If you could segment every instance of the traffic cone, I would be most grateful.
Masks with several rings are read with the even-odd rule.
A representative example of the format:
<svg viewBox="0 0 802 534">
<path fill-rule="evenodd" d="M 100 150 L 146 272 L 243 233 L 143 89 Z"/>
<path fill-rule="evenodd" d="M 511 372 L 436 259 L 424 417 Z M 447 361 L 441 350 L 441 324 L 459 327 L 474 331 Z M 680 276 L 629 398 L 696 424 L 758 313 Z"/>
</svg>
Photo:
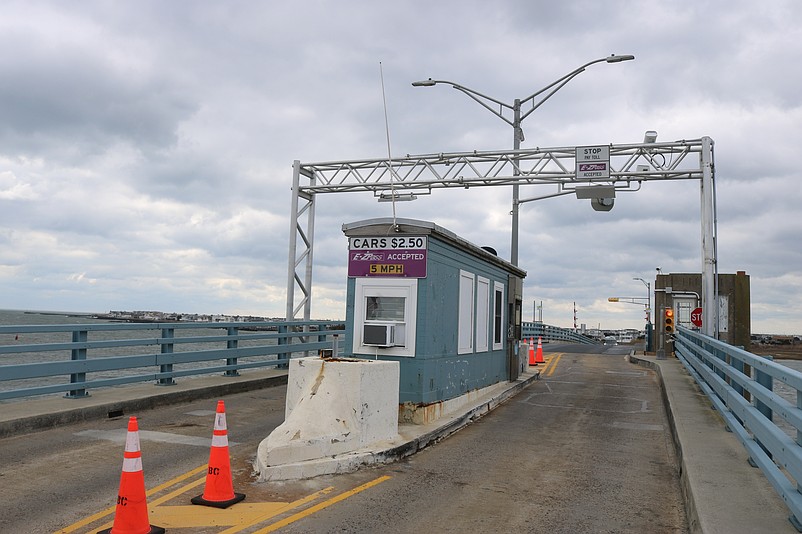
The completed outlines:
<svg viewBox="0 0 802 534">
<path fill-rule="evenodd" d="M 536 354 L 535 360 L 535 364 L 541 363 L 545 363 L 545 361 L 543 356 L 542 343 L 541 338 L 539 335 Z"/>
<path fill-rule="evenodd" d="M 226 508 L 245 499 L 245 494 L 234 493 L 228 446 L 228 442 L 224 401 L 218 400 L 216 414 L 204 493 L 191 499 L 192 504 L 211 506 L 219 508 Z"/>
<path fill-rule="evenodd" d="M 535 358 L 535 350 L 534 345 L 533 338 L 530 337 L 529 344 L 529 358 L 528 365 L 531 366 L 536 366 L 537 364 Z"/>
<path fill-rule="evenodd" d="M 137 420 L 132 415 L 129 419 L 122 470 L 113 526 L 109 529 L 102 530 L 98 534 L 161 534 L 165 532 L 163 528 L 149 524 L 146 496 L 143 473 Z"/>
</svg>

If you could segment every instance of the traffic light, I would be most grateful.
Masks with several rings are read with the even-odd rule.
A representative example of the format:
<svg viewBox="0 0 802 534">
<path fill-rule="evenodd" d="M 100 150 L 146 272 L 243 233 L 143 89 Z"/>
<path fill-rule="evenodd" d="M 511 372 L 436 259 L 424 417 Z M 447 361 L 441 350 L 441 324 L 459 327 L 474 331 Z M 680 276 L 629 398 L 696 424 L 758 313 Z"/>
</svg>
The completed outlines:
<svg viewBox="0 0 802 534">
<path fill-rule="evenodd" d="M 665 331 L 668 335 L 674 333 L 675 326 L 674 321 L 674 310 L 671 308 L 665 308 L 664 313 L 664 321 Z"/>
</svg>

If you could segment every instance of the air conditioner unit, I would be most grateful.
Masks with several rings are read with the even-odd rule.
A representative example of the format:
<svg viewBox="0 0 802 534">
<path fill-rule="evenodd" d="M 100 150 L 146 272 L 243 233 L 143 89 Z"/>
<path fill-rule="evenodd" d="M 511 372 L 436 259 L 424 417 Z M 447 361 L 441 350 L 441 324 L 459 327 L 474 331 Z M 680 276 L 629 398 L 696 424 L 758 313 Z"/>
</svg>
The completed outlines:
<svg viewBox="0 0 802 534">
<path fill-rule="evenodd" d="M 362 344 L 366 346 L 389 347 L 395 346 L 394 340 L 395 336 L 395 324 L 364 324 L 363 329 Z"/>
</svg>

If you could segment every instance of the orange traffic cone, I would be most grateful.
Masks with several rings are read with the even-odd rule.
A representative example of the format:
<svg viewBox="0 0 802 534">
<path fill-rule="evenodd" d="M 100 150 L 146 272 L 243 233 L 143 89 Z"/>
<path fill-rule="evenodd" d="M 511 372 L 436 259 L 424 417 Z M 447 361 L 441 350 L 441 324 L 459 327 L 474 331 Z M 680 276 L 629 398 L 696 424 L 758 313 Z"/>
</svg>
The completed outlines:
<svg viewBox="0 0 802 534">
<path fill-rule="evenodd" d="M 226 508 L 245 499 L 245 494 L 234 493 L 230 463 L 224 402 L 219 400 L 217 406 L 216 414 L 204 493 L 191 499 L 191 503 L 222 508 Z"/>
<path fill-rule="evenodd" d="M 535 350 L 534 345 L 533 338 L 530 337 L 529 344 L 529 358 L 528 365 L 531 366 L 536 366 L 537 364 L 535 358 Z"/>
<path fill-rule="evenodd" d="M 536 354 L 535 360 L 536 364 L 541 363 L 545 363 L 544 357 L 543 356 L 542 343 L 541 338 L 539 335 Z"/>
<path fill-rule="evenodd" d="M 129 421 L 119 490 L 113 525 L 110 529 L 103 530 L 98 534 L 164 534 L 165 529 L 149 524 L 146 496 L 142 466 L 138 428 L 136 417 L 130 417 Z"/>
</svg>

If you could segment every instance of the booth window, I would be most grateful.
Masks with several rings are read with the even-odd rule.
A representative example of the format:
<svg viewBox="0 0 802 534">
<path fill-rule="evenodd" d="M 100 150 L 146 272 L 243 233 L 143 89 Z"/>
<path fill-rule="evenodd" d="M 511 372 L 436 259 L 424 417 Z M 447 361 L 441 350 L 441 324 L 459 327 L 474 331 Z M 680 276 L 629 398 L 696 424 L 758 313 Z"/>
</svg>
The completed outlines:
<svg viewBox="0 0 802 534">
<path fill-rule="evenodd" d="M 458 316 L 458 354 L 461 354 L 473 352 L 474 346 L 474 308 L 475 304 L 474 283 L 474 275 L 466 271 L 460 270 L 459 283 Z"/>
<path fill-rule="evenodd" d="M 357 278 L 355 290 L 354 352 L 364 354 L 378 354 L 402 356 L 414 356 L 417 295 L 417 279 L 395 278 Z"/>
<path fill-rule="evenodd" d="M 494 282 L 494 298 L 493 337 L 493 350 L 499 350 L 503 348 L 504 342 L 504 319 L 503 315 L 504 307 L 504 285 L 498 282 Z"/>
<path fill-rule="evenodd" d="M 368 321 L 391 321 L 404 322 L 405 314 L 405 297 L 393 296 L 366 296 L 366 308 L 365 319 Z"/>
<path fill-rule="evenodd" d="M 490 280 L 478 276 L 477 281 L 476 325 L 476 352 L 487 352 L 489 347 L 490 318 Z"/>
</svg>

